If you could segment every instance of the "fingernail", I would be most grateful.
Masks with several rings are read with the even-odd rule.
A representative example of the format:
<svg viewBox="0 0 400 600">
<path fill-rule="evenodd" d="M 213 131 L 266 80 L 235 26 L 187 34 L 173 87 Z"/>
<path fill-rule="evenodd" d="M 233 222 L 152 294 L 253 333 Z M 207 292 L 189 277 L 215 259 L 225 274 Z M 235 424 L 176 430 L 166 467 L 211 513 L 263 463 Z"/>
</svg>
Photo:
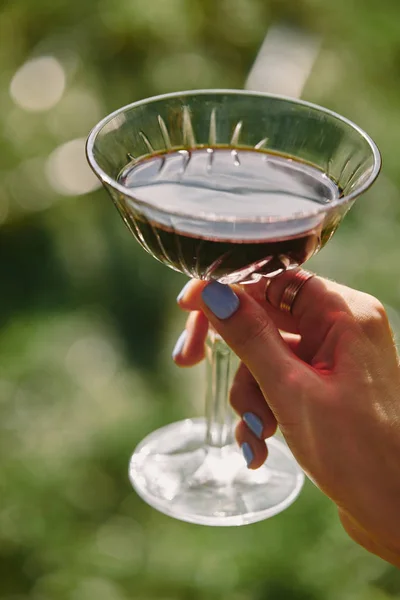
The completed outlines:
<svg viewBox="0 0 400 600">
<path fill-rule="evenodd" d="M 245 412 L 242 417 L 243 420 L 249 428 L 259 439 L 263 439 L 263 424 L 260 418 L 251 412 Z"/>
<path fill-rule="evenodd" d="M 208 307 L 215 315 L 217 317 L 222 320 L 227 319 L 235 313 L 239 307 L 240 302 L 238 296 L 233 292 L 229 286 L 220 283 L 216 281 L 213 281 L 204 288 L 202 292 L 202 297 L 205 303 Z"/>
<path fill-rule="evenodd" d="M 187 290 L 187 289 L 191 283 L 191 280 L 189 280 L 184 286 L 177 297 L 178 298 L 176 300 L 178 304 L 183 298 L 184 297 Z"/>
<path fill-rule="evenodd" d="M 241 447 L 244 458 L 246 462 L 247 467 L 250 467 L 251 464 L 254 459 L 254 454 L 250 446 L 247 442 L 244 442 Z"/>
<path fill-rule="evenodd" d="M 187 332 L 188 331 L 184 330 L 179 337 L 176 343 L 172 353 L 172 358 L 174 359 L 179 355 L 180 355 L 184 347 L 187 337 Z"/>
</svg>

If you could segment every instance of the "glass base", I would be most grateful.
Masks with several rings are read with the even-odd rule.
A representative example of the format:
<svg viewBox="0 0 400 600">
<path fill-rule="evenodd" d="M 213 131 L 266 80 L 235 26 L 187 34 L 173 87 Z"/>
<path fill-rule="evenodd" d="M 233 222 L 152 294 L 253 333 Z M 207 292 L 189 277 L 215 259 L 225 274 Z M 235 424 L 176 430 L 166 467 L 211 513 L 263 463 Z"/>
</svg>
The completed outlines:
<svg viewBox="0 0 400 600">
<path fill-rule="evenodd" d="M 169 516 L 192 523 L 213 526 L 237 526 L 253 523 L 273 516 L 287 508 L 298 497 L 304 482 L 304 475 L 286 445 L 275 437 L 268 440 L 269 455 L 263 466 L 257 470 L 247 470 L 240 448 L 235 444 L 220 448 L 206 447 L 204 443 L 206 432 L 206 423 L 204 419 L 187 419 L 161 428 L 147 436 L 136 449 L 131 459 L 129 471 L 130 480 L 137 493 L 150 505 Z"/>
</svg>

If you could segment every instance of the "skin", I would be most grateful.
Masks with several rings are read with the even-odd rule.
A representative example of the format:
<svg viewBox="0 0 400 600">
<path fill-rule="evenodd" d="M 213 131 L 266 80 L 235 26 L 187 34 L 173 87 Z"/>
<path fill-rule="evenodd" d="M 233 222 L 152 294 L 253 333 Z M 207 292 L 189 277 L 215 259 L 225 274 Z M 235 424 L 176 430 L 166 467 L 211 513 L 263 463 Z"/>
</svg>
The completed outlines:
<svg viewBox="0 0 400 600">
<path fill-rule="evenodd" d="M 279 305 L 283 291 L 295 274 L 291 270 L 273 279 L 265 293 L 265 281 L 245 287 L 231 286 L 240 301 L 238 310 L 226 320 L 219 320 L 204 302 L 201 293 L 207 282 L 192 281 L 179 301 L 180 308 L 191 312 L 186 326 L 188 336 L 181 352 L 174 360 L 180 366 L 191 366 L 204 358 L 204 344 L 209 322 L 240 358 L 241 362 L 231 392 L 231 404 L 240 417 L 250 410 L 263 421 L 263 439 L 258 439 L 241 419 L 235 433 L 239 444 L 249 443 L 255 456 L 249 468 L 255 469 L 262 465 L 267 456 L 267 439 L 274 433 L 278 424 L 298 462 L 313 481 L 337 506 L 340 520 L 351 538 L 368 550 L 400 568 L 400 374 L 399 359 L 386 313 L 380 302 L 373 297 L 316 276 L 306 282 L 295 300 L 291 315 L 279 311 Z"/>
</svg>

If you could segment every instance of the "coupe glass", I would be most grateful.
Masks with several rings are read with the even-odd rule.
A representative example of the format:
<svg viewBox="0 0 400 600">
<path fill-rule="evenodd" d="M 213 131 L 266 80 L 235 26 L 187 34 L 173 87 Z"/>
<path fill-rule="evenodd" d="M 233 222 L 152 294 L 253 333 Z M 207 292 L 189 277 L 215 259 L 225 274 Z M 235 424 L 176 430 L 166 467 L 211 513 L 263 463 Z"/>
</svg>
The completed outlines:
<svg viewBox="0 0 400 600">
<path fill-rule="evenodd" d="M 328 110 L 306 102 L 259 93 L 230 90 L 201 90 L 169 94 L 140 101 L 119 109 L 101 121 L 90 133 L 87 144 L 87 156 L 91 167 L 107 189 L 127 226 L 140 244 L 158 260 L 190 277 L 196 276 L 196 257 L 183 257 L 178 265 L 169 259 L 169 250 L 162 241 L 157 225 L 174 233 L 167 239 L 178 246 L 180 233 L 210 238 L 223 231 L 224 239 L 250 239 L 254 227 L 263 229 L 263 238 L 277 243 L 274 255 L 235 271 L 219 269 L 217 278 L 224 283 L 251 283 L 265 276 L 271 276 L 299 265 L 290 253 L 279 254 L 279 243 L 306 235 L 313 241 L 305 259 L 320 250 L 331 237 L 356 198 L 372 184 L 380 171 L 380 154 L 374 142 L 358 127 L 346 119 Z M 206 418 L 186 420 L 168 425 L 148 435 L 137 447 L 131 459 L 129 473 L 132 484 L 141 497 L 155 508 L 175 518 L 199 524 L 223 526 L 247 524 L 273 516 L 290 505 L 299 495 L 305 476 L 280 436 L 268 440 L 269 455 L 264 465 L 256 471 L 247 469 L 240 450 L 234 442 L 233 431 L 234 420 L 228 401 L 229 383 L 232 370 L 230 351 L 220 337 L 211 330 L 207 343 L 208 379 L 206 397 Z M 190 153 L 194 149 L 231 148 L 233 153 L 254 149 L 275 153 L 314 166 L 339 186 L 340 196 L 328 203 L 318 204 L 311 211 L 275 218 L 260 216 L 249 218 L 207 210 L 200 216 L 186 212 L 184 203 L 173 210 L 140 197 L 140 191 L 122 185 L 119 178 L 124 168 L 146 158 L 175 150 Z M 212 271 L 203 277 L 212 278 Z"/>
</svg>

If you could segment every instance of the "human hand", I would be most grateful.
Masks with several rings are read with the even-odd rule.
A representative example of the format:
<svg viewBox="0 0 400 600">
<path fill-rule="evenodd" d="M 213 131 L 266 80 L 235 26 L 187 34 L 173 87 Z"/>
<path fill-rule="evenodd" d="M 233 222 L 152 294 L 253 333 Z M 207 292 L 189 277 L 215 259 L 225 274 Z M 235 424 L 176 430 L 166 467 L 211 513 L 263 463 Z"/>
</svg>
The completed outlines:
<svg viewBox="0 0 400 600">
<path fill-rule="evenodd" d="M 258 468 L 266 460 L 267 450 L 264 440 L 273 434 L 278 424 L 299 464 L 322 491 L 336 503 L 343 526 L 352 538 L 370 551 L 400 567 L 400 521 L 398 513 L 400 496 L 400 372 L 397 352 L 384 308 L 375 298 L 318 277 L 307 280 L 295 301 L 291 315 L 279 310 L 282 294 L 296 272 L 289 271 L 271 281 L 265 298 L 265 281 L 245 288 L 222 286 L 218 283 L 191 282 L 179 297 L 181 308 L 192 311 L 187 326 L 187 333 L 174 355 L 175 363 L 187 367 L 202 359 L 208 320 L 242 361 L 231 391 L 231 404 L 242 419 L 237 426 L 236 437 L 241 447 L 246 442 L 251 451 L 246 453 L 250 468 Z"/>
</svg>

